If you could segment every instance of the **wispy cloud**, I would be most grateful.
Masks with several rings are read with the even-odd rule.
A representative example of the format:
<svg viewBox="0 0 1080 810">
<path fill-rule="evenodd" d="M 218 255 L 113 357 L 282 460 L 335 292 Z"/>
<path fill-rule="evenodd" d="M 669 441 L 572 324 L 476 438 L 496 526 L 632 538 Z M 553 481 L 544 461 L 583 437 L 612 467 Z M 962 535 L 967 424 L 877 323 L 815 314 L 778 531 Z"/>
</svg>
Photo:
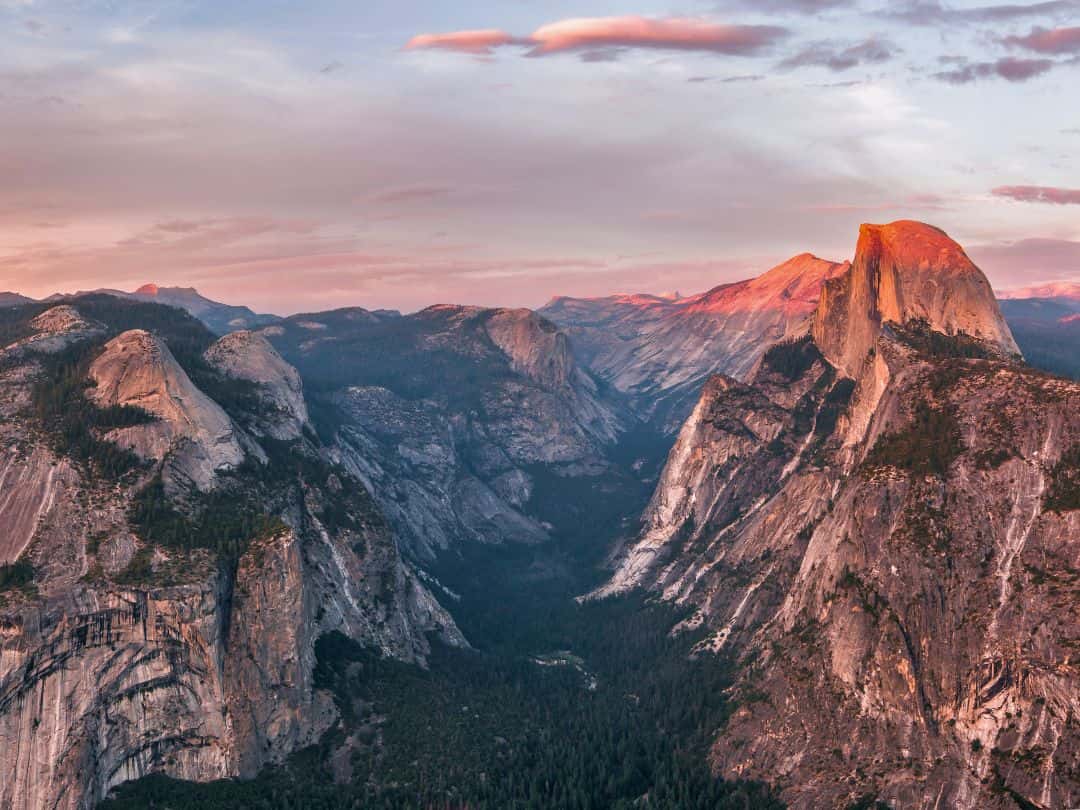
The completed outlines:
<svg viewBox="0 0 1080 810">
<path fill-rule="evenodd" d="M 696 51 L 732 55 L 750 55 L 760 52 L 787 35 L 787 30 L 778 26 L 758 25 L 727 25 L 696 18 L 651 18 L 636 16 L 567 19 L 542 26 L 529 36 L 517 37 L 500 30 L 463 31 L 420 35 L 413 37 L 405 46 L 406 50 L 441 49 L 476 55 L 489 55 L 497 48 L 507 46 L 525 46 L 528 56 L 537 57 L 568 52 L 594 53 L 612 48 Z"/>
<path fill-rule="evenodd" d="M 950 84 L 968 84 L 981 79 L 998 78 L 1011 82 L 1024 82 L 1045 74 L 1054 68 L 1056 63 L 1049 59 L 1028 59 L 1005 57 L 995 61 L 987 62 L 966 63 L 960 62 L 958 67 L 933 74 L 934 78 Z"/>
<path fill-rule="evenodd" d="M 1003 4 L 987 5 L 968 8 L 955 8 L 933 0 L 911 0 L 905 3 L 892 3 L 881 13 L 886 17 L 913 25 L 934 26 L 949 23 L 980 23 L 1003 22 L 1041 17 L 1060 17 L 1080 10 L 1080 0 L 1052 0 L 1030 4 Z"/>
<path fill-rule="evenodd" d="M 890 41 L 874 37 L 852 45 L 839 45 L 829 42 L 818 42 L 783 60 L 779 66 L 784 69 L 790 69 L 807 66 L 822 66 L 834 71 L 844 71 L 865 64 L 878 64 L 889 61 L 899 52 L 899 48 Z"/>
<path fill-rule="evenodd" d="M 856 0 L 728 0 L 728 2 L 718 4 L 721 9 L 738 8 L 773 14 L 799 13 L 804 14 L 812 14 L 835 9 L 850 8 L 857 4 Z"/>
<path fill-rule="evenodd" d="M 377 204 L 396 204 L 431 199 L 445 196 L 451 193 L 451 189 L 446 187 L 426 186 L 411 187 L 391 189 L 377 194 L 372 201 Z"/>
<path fill-rule="evenodd" d="M 1041 28 L 1034 28 L 1029 34 L 1022 36 L 1010 36 L 1003 39 L 1005 44 L 1023 48 L 1040 53 L 1054 55 L 1080 53 L 1080 26 L 1075 27 L 1051 29 Z"/>
<path fill-rule="evenodd" d="M 503 31 L 492 29 L 486 30 L 472 30 L 418 35 L 412 38 L 405 46 L 406 50 L 439 49 L 477 55 L 490 55 L 495 48 L 515 44 L 529 44 L 528 40 L 516 38 Z"/>
<path fill-rule="evenodd" d="M 1025 239 L 970 245 L 966 250 L 972 258 L 995 282 L 998 288 L 1030 284 L 1035 279 L 1045 281 L 1080 278 L 1080 242 L 1053 238 L 1030 238 Z"/>
<path fill-rule="evenodd" d="M 1014 185 L 994 188 L 991 193 L 995 196 L 1006 198 L 1021 202 L 1061 205 L 1080 205 L 1080 189 L 1026 185 Z"/>
</svg>

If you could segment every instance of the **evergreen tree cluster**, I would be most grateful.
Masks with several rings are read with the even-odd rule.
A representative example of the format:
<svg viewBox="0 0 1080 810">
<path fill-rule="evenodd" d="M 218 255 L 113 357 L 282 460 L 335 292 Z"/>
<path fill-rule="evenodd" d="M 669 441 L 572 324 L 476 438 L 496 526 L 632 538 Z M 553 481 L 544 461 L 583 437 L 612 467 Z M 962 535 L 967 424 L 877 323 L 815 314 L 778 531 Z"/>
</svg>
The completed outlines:
<svg viewBox="0 0 1080 810">
<path fill-rule="evenodd" d="M 802 377 L 822 356 L 811 336 L 807 335 L 797 339 L 789 339 L 775 344 L 766 351 L 763 362 L 765 366 L 791 382 Z"/>
<path fill-rule="evenodd" d="M 296 754 L 285 768 L 269 769 L 253 782 L 227 781 L 202 785 L 177 782 L 159 776 L 121 787 L 101 810 L 139 808 L 375 808 L 473 808 L 477 810 L 745 810 L 772 810 L 784 807 L 762 784 L 715 779 L 707 765 L 708 745 L 732 709 L 724 694 L 733 673 L 727 661 L 708 655 L 688 657 L 694 638 L 670 636 L 674 611 L 631 599 L 559 608 L 557 622 L 548 633 L 539 628 L 540 613 L 498 651 L 435 650 L 427 670 L 385 659 L 338 634 L 322 637 L 317 646 L 316 686 L 333 691 L 343 723 L 317 746 Z M 508 655 L 509 650 L 542 640 L 573 644 L 574 653 Z M 328 763 L 346 740 L 351 774 L 347 782 L 335 784 Z"/>
<path fill-rule="evenodd" d="M 131 452 L 103 438 L 108 431 L 150 422 L 155 418 L 141 409 L 128 406 L 99 407 L 88 398 L 87 391 L 91 384 L 88 376 L 90 364 L 101 351 L 103 341 L 90 341 L 77 344 L 57 354 L 46 356 L 42 361 L 43 370 L 31 393 L 34 414 L 47 433 L 54 452 L 84 463 L 91 472 L 109 479 L 116 479 L 141 465 L 140 460 Z"/>
<path fill-rule="evenodd" d="M 903 429 L 880 437 L 868 455 L 865 463 L 871 467 L 892 466 L 919 474 L 943 476 L 951 464 L 965 450 L 960 425 L 952 411 L 945 407 L 931 405 L 926 399 L 919 399 L 914 406 L 911 422 Z"/>
</svg>

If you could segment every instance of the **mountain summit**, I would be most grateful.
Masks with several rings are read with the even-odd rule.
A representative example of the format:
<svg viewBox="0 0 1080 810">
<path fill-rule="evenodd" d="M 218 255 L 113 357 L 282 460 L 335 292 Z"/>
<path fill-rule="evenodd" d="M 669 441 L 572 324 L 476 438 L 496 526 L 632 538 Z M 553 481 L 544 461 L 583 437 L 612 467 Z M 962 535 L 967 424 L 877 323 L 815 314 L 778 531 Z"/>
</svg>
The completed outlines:
<svg viewBox="0 0 1080 810">
<path fill-rule="evenodd" d="M 884 324 L 904 325 L 911 321 L 924 322 L 929 329 L 949 335 L 962 333 L 983 343 L 985 347 L 1006 358 L 1020 353 L 997 304 L 990 283 L 957 243 L 936 227 L 913 221 L 899 221 L 885 225 L 862 224 L 854 261 L 849 272 L 824 284 L 812 329 L 815 342 L 830 362 L 849 376 L 856 377 Z"/>
</svg>

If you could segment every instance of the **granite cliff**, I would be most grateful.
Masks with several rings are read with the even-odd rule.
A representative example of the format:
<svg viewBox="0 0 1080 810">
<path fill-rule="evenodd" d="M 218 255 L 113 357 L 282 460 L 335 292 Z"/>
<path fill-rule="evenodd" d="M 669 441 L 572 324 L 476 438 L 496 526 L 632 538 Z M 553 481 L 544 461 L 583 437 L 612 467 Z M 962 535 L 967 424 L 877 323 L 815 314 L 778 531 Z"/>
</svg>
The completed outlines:
<svg viewBox="0 0 1080 810">
<path fill-rule="evenodd" d="M 296 374 L 261 339 L 239 338 L 217 347 L 205 329 L 179 311 L 99 297 L 82 298 L 77 306 L 26 305 L 5 310 L 6 333 L 22 335 L 0 362 L 0 433 L 2 478 L 0 568 L 0 806 L 17 810 L 91 807 L 118 783 L 158 771 L 195 781 L 253 774 L 315 740 L 336 721 L 335 704 L 314 687 L 315 641 L 334 630 L 395 659 L 423 662 L 433 636 L 450 645 L 466 644 L 451 619 L 400 556 L 392 532 L 361 483 L 336 464 L 315 437 L 297 435 L 304 399 Z M 267 395 L 283 406 L 265 423 Z M 67 336 L 62 347 L 45 340 L 55 333 Z"/>
<path fill-rule="evenodd" d="M 1075 720 L 1080 692 L 1072 661 L 1080 623 L 1071 605 L 1080 522 L 1076 470 L 1080 445 L 1080 385 L 1023 367 L 984 277 L 942 232 L 915 223 L 863 227 L 852 269 L 826 286 L 809 336 L 768 349 L 749 383 L 718 376 L 708 384 L 672 451 L 637 542 L 630 545 L 601 596 L 643 587 L 696 610 L 683 626 L 710 629 L 701 651 L 724 650 L 744 663 L 732 694 L 739 708 L 714 742 L 711 759 L 717 774 L 770 779 L 794 808 L 842 807 L 867 796 L 904 808 L 1068 807 L 1076 803 L 1080 788 L 1072 763 L 1080 743 Z"/>
</svg>

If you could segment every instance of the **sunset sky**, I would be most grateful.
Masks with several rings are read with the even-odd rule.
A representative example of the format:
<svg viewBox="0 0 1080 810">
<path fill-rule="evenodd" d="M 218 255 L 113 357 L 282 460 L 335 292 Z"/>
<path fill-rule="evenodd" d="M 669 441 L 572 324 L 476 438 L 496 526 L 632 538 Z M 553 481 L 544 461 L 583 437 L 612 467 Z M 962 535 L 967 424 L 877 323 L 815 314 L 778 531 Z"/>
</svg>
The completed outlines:
<svg viewBox="0 0 1080 810">
<path fill-rule="evenodd" d="M 131 288 L 148 281 L 196 287 L 211 297 L 281 313 L 352 305 L 414 309 L 437 302 L 538 306 L 552 296 L 699 290 L 753 275 L 802 250 L 838 260 L 851 257 L 859 222 L 912 218 L 938 224 L 959 240 L 999 288 L 1080 275 L 1080 0 L 997 5 L 873 0 L 733 0 L 721 2 L 503 0 L 0 0 L 0 287 L 36 296 L 103 286 Z"/>
</svg>

